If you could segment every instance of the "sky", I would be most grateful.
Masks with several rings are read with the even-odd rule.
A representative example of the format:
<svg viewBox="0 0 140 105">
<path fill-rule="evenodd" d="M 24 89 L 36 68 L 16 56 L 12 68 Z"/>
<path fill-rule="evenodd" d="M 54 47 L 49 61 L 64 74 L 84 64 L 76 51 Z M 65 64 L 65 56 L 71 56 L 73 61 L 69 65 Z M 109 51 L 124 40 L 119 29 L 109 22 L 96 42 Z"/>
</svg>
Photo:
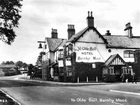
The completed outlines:
<svg viewBox="0 0 140 105">
<path fill-rule="evenodd" d="M 94 25 L 101 34 L 105 34 L 106 30 L 110 30 L 111 34 L 114 35 L 125 35 L 124 29 L 126 24 L 130 21 L 133 28 L 133 35 L 138 36 L 140 36 L 140 15 L 139 0 L 23 0 L 22 12 L 20 13 L 22 17 L 19 22 L 19 27 L 16 31 L 17 36 L 12 44 L 13 45 L 8 45 L 1 41 L 0 42 L 0 63 L 4 61 L 15 61 L 13 62 L 21 61 L 25 62 L 29 64 L 35 64 L 36 61 L 40 51 L 42 51 L 42 49 L 38 49 L 38 45 L 37 41 L 44 41 L 46 36 L 47 37 L 51 37 L 51 30 L 52 28 L 57 29 L 59 38 L 67 38 L 67 32 L 68 24 L 72 24 L 76 26 L 75 27 L 76 33 L 88 26 L 87 25 L 86 19 L 88 14 L 88 10 L 93 12 L 94 22 L 95 20 Z"/>
</svg>

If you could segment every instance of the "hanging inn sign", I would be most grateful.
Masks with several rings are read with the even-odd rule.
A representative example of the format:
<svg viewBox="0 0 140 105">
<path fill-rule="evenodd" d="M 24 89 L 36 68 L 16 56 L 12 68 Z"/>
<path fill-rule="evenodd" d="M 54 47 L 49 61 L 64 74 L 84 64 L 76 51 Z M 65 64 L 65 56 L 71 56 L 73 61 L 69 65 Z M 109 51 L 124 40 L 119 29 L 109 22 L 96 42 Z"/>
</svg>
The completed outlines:
<svg viewBox="0 0 140 105">
<path fill-rule="evenodd" d="M 85 62 L 89 63 L 98 62 L 104 62 L 100 54 L 100 53 L 97 48 L 95 44 L 84 43 L 80 44 L 82 43 L 78 44 L 76 44 L 75 47 L 75 49 L 74 49 L 76 53 L 76 62 Z"/>
</svg>

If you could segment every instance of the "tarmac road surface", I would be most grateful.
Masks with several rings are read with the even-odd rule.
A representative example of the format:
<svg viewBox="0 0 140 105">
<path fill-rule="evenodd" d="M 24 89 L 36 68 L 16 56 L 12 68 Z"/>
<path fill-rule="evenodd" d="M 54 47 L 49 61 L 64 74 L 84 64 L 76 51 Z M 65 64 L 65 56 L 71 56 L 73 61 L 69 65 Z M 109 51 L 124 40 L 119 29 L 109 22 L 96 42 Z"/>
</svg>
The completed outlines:
<svg viewBox="0 0 140 105">
<path fill-rule="evenodd" d="M 87 85 L 81 86 L 77 85 L 73 86 L 66 86 L 59 84 L 59 85 L 51 83 L 44 82 L 40 82 L 25 80 L 11 79 L 6 79 L 2 78 L 4 79 L 0 79 L 0 89 L 11 96 L 12 97 L 22 105 L 140 105 L 140 83 L 135 84 L 129 83 L 118 83 L 98 85 Z"/>
</svg>

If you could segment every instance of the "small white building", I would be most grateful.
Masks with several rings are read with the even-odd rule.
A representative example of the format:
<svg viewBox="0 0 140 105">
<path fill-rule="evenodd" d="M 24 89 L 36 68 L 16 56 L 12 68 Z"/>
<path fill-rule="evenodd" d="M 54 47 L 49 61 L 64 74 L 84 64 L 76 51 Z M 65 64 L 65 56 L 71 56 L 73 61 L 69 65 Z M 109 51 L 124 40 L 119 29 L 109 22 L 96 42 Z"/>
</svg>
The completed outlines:
<svg viewBox="0 0 140 105">
<path fill-rule="evenodd" d="M 53 80 L 57 78 L 58 78 L 59 73 L 58 66 L 58 57 L 60 61 L 60 57 L 61 58 L 59 53 L 63 51 L 64 50 L 59 49 L 64 45 L 65 42 L 66 44 L 66 39 L 58 38 L 58 36 L 57 29 L 52 29 L 51 36 L 52 37 L 46 37 L 44 43 L 43 50 L 44 54 L 42 56 L 42 76 L 44 80 Z M 62 56 L 62 58 L 61 61 L 63 58 Z"/>
</svg>

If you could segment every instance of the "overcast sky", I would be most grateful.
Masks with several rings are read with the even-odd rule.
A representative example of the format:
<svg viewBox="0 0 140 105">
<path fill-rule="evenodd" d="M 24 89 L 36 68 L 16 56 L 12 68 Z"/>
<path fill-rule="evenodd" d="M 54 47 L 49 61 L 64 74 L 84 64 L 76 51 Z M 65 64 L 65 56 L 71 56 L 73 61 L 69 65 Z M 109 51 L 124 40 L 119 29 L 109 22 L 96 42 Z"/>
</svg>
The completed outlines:
<svg viewBox="0 0 140 105">
<path fill-rule="evenodd" d="M 126 23 L 131 22 L 133 29 L 133 34 L 136 36 L 140 36 L 140 15 L 139 0 L 23 0 L 22 13 L 21 12 L 22 17 L 20 21 L 19 27 L 16 32 L 17 36 L 14 42 L 13 42 L 11 46 L 8 45 L 0 41 L 0 62 L 5 61 L 15 61 L 13 62 L 19 61 L 19 60 L 24 62 L 29 63 L 35 64 L 36 61 L 40 51 L 42 51 L 38 49 L 38 45 L 37 41 L 44 40 L 46 36 L 47 37 L 51 37 L 51 29 L 54 28 L 58 30 L 58 37 L 61 38 L 67 38 L 67 25 L 69 24 L 73 24 L 75 25 L 76 33 L 87 26 L 86 19 L 88 10 L 89 11 L 93 11 L 93 14 L 95 22 L 95 26 L 101 34 L 105 34 L 106 30 L 110 30 L 111 33 L 115 35 L 125 35 L 124 31 L 125 25 Z"/>
</svg>

